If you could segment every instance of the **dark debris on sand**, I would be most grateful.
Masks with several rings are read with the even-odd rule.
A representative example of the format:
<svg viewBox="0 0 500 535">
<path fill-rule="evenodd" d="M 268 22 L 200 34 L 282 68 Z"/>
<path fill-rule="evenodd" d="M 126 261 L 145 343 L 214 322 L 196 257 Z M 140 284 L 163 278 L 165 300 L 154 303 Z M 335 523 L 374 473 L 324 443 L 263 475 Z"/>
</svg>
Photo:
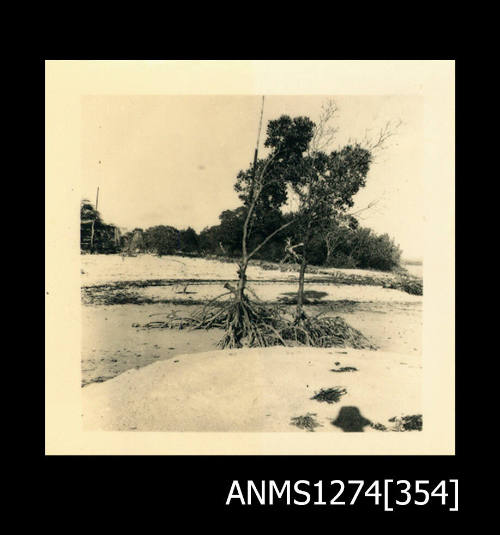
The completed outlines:
<svg viewBox="0 0 500 535">
<path fill-rule="evenodd" d="M 422 431 L 423 425 L 423 419 L 421 413 L 416 415 L 407 415 L 399 417 L 393 417 L 389 419 L 389 422 L 393 422 L 395 424 L 392 430 L 395 431 L 414 431 L 412 430 Z"/>
<path fill-rule="evenodd" d="M 313 432 L 316 427 L 323 426 L 317 422 L 314 417 L 317 413 L 308 413 L 305 415 L 296 417 L 292 417 L 291 420 L 290 425 L 294 425 L 301 429 L 305 429 L 308 431 Z"/>
<path fill-rule="evenodd" d="M 321 402 L 325 402 L 329 404 L 338 402 L 343 395 L 347 394 L 347 390 L 345 388 L 337 387 L 330 387 L 332 388 L 322 389 L 314 395 L 311 399 Z"/>
</svg>

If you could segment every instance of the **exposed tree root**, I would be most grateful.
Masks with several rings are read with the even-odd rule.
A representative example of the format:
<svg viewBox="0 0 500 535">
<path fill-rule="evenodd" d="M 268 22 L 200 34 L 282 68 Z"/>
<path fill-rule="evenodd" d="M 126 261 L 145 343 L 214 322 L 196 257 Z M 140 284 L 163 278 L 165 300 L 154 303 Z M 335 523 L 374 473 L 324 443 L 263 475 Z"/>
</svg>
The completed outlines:
<svg viewBox="0 0 500 535">
<path fill-rule="evenodd" d="M 277 307 L 270 307 L 258 302 L 250 301 L 245 294 L 241 300 L 233 300 L 225 302 L 218 301 L 222 296 L 226 296 L 229 292 L 216 297 L 208 303 L 199 311 L 190 317 L 180 317 L 172 314 L 163 321 L 153 321 L 141 326 L 145 328 L 178 328 L 203 329 L 220 328 L 226 332 L 217 345 L 221 348 L 236 348 L 245 346 L 252 347 L 265 347 L 277 345 L 288 345 L 280 333 L 284 325 L 282 315 Z"/>
<path fill-rule="evenodd" d="M 309 318 L 303 314 L 297 321 L 297 319 L 282 331 L 282 336 L 288 340 L 293 340 L 307 346 L 318 347 L 352 347 L 358 349 L 377 349 L 360 331 L 350 326 L 342 317 Z"/>
<path fill-rule="evenodd" d="M 277 345 L 288 345 L 280 333 L 282 319 L 277 307 L 270 307 L 251 301 L 245 296 L 242 300 L 236 300 L 222 307 L 217 311 L 209 311 L 192 326 L 196 328 L 210 328 L 215 326 L 224 329 L 225 333 L 218 345 L 223 349 L 247 346 L 252 347 L 265 347 Z"/>
<path fill-rule="evenodd" d="M 199 311 L 191 317 L 180 317 L 172 313 L 166 320 L 149 322 L 141 327 L 148 328 L 206 329 L 217 328 L 224 330 L 224 335 L 217 345 L 223 349 L 227 348 L 283 346 L 293 346 L 302 345 L 316 347 L 345 347 L 377 349 L 362 333 L 349 325 L 340 317 L 319 318 L 320 315 L 310 318 L 303 314 L 299 320 L 288 315 L 278 306 L 269 306 L 257 301 L 252 301 L 244 294 L 243 298 L 221 302 L 220 298 L 232 292 L 226 292 L 211 300 Z"/>
</svg>

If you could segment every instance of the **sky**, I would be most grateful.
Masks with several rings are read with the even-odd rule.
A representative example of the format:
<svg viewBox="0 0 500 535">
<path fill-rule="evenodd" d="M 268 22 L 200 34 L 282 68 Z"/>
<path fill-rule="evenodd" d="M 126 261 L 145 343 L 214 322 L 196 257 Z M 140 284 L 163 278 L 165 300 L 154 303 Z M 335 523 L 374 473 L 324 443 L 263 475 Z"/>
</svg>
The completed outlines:
<svg viewBox="0 0 500 535">
<path fill-rule="evenodd" d="M 104 220 L 127 230 L 163 224 L 181 229 L 190 226 L 199 232 L 205 227 L 218 224 L 218 216 L 223 210 L 236 208 L 241 204 L 233 187 L 238 170 L 247 168 L 252 161 L 257 139 L 262 100 L 262 96 L 200 96 L 140 95 L 135 96 L 91 95 L 82 98 L 82 196 L 95 204 L 97 187 L 99 191 L 98 208 Z M 355 197 L 354 212 L 376 200 L 375 207 L 360 214 L 360 223 L 378 233 L 388 233 L 400 246 L 405 258 L 422 259 L 424 246 L 422 158 L 423 151 L 422 124 L 422 98 L 414 96 L 276 96 L 265 96 L 259 156 L 265 156 L 264 144 L 266 123 L 284 114 L 292 116 L 305 115 L 317 121 L 323 103 L 332 98 L 339 108 L 334 123 L 338 131 L 331 148 L 339 148 L 352 139 L 362 139 L 366 133 L 373 138 L 388 121 L 401 121 L 401 125 L 382 151 L 377 156 L 368 173 L 366 186 Z"/>
</svg>

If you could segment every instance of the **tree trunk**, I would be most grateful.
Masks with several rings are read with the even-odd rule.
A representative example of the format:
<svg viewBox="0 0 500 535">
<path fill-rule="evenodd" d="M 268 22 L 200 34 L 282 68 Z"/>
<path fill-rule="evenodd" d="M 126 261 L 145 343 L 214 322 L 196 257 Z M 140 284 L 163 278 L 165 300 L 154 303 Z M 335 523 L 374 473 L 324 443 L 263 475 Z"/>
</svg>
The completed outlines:
<svg viewBox="0 0 500 535">
<path fill-rule="evenodd" d="M 239 278 L 238 283 L 236 295 L 236 300 L 241 303 L 244 297 L 244 292 L 246 285 L 247 280 L 246 276 L 246 272 L 248 265 L 248 261 L 242 261 L 238 270 L 238 274 Z"/>
<path fill-rule="evenodd" d="M 331 246 L 329 238 L 327 237 L 325 240 L 325 242 L 327 250 L 327 254 L 326 258 L 325 263 L 328 267 L 331 255 Z"/>
<path fill-rule="evenodd" d="M 304 282 L 307 263 L 306 257 L 304 253 L 302 260 L 299 275 L 299 285 L 297 297 L 297 304 L 295 320 L 297 322 L 301 321 L 305 316 L 303 311 L 304 297 Z"/>
<path fill-rule="evenodd" d="M 303 247 L 302 260 L 299 275 L 299 285 L 297 297 L 297 305 L 295 319 L 297 323 L 304 319 L 305 315 L 303 311 L 304 299 L 304 290 L 305 274 L 307 266 L 307 248 L 310 240 L 311 234 L 311 224 L 309 221 L 307 228 L 305 237 L 303 243 Z"/>
</svg>

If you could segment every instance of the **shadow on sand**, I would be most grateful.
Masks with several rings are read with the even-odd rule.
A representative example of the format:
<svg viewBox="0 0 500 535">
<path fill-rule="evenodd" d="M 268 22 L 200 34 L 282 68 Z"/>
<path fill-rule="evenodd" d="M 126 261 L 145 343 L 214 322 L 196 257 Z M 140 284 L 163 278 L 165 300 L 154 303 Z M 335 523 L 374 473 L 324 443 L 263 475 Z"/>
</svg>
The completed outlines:
<svg viewBox="0 0 500 535">
<path fill-rule="evenodd" d="M 371 425 L 371 421 L 363 417 L 357 407 L 351 406 L 343 406 L 340 410 L 336 420 L 332 421 L 331 424 L 341 429 L 345 432 L 363 432 L 365 427 Z"/>
</svg>

